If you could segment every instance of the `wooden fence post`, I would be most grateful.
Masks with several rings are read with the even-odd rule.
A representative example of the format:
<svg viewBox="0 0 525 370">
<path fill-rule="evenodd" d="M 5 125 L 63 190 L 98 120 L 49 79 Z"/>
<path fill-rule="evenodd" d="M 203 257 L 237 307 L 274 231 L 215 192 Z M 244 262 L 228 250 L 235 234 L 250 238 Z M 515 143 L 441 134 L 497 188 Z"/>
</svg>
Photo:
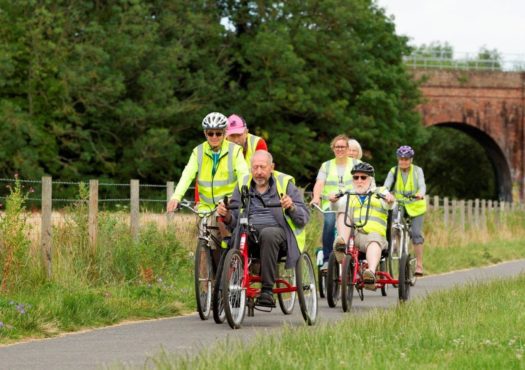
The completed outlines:
<svg viewBox="0 0 525 370">
<path fill-rule="evenodd" d="M 166 194 L 167 198 L 167 202 L 169 202 L 170 199 L 174 192 L 174 182 L 172 181 L 168 181 L 166 184 L 166 190 L 167 188 Z"/>
<path fill-rule="evenodd" d="M 464 232 L 465 230 L 465 202 L 464 200 L 460 200 L 459 202 L 460 214 L 460 221 L 461 231 Z"/>
<path fill-rule="evenodd" d="M 476 198 L 474 201 L 474 223 L 478 228 L 480 225 L 480 214 L 479 216 L 480 210 L 480 200 Z"/>
<path fill-rule="evenodd" d="M 436 212 L 439 208 L 439 196 L 437 195 L 436 194 L 433 198 L 433 205 L 435 211 L 436 209 Z"/>
<path fill-rule="evenodd" d="M 43 265 L 47 278 L 51 278 L 52 268 L 52 196 L 52 178 L 48 176 L 44 176 L 42 179 L 42 195 L 41 204 L 42 208 L 41 213 L 41 250 Z"/>
<path fill-rule="evenodd" d="M 481 201 L 481 227 L 486 230 L 487 224 L 486 210 L 487 204 L 487 200 L 483 199 Z"/>
<path fill-rule="evenodd" d="M 130 183 L 130 224 L 131 234 L 134 241 L 137 241 L 139 236 L 139 216 L 140 218 L 139 209 L 139 180 L 131 180 Z"/>
<path fill-rule="evenodd" d="M 95 254 L 97 247 L 98 221 L 98 205 L 99 193 L 98 195 L 99 184 L 98 180 L 89 180 L 89 194 L 88 217 L 88 229 L 89 241 L 91 249 L 93 254 Z"/>
<path fill-rule="evenodd" d="M 444 225 L 447 226 L 448 226 L 449 222 L 449 201 L 448 197 L 444 197 L 443 200 L 444 219 Z"/>
<path fill-rule="evenodd" d="M 452 214 L 451 218 L 452 220 L 452 224 L 455 226 L 457 226 L 457 221 L 456 217 L 457 209 L 457 201 L 458 200 L 454 199 L 452 201 Z"/>
<path fill-rule="evenodd" d="M 472 227 L 473 223 L 473 201 L 474 200 L 471 199 L 467 200 L 467 221 L 468 227 Z"/>
</svg>

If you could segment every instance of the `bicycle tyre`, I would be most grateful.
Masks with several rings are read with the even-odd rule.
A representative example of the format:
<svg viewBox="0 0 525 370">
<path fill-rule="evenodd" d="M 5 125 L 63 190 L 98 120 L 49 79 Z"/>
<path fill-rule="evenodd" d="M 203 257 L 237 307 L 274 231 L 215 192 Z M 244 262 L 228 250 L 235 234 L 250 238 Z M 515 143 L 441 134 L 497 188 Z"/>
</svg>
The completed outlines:
<svg viewBox="0 0 525 370">
<path fill-rule="evenodd" d="M 222 288 L 221 290 L 222 282 L 222 274 L 224 262 L 227 252 L 225 249 L 221 255 L 217 269 L 215 283 L 213 287 L 212 296 L 212 309 L 214 321 L 218 324 L 222 324 L 226 319 L 226 315 L 224 311 L 224 307 L 222 299 Z"/>
<path fill-rule="evenodd" d="M 410 259 L 410 255 L 406 253 L 403 253 L 399 261 L 399 284 L 398 288 L 399 296 L 399 300 L 402 302 L 409 300 L 410 290 L 410 265 L 409 261 Z"/>
<path fill-rule="evenodd" d="M 222 299 L 226 318 L 229 324 L 232 329 L 239 329 L 241 326 L 245 316 L 246 300 L 246 290 L 243 286 L 244 272 L 244 262 L 243 257 L 238 250 L 233 249 L 228 251 L 224 260 L 221 285 L 222 295 Z"/>
<path fill-rule="evenodd" d="M 315 324 L 317 317 L 318 308 L 317 291 L 317 286 L 312 262 L 308 254 L 304 252 L 302 252 L 296 266 L 296 277 L 297 291 L 302 315 L 307 324 L 310 326 Z"/>
<path fill-rule="evenodd" d="M 342 274 L 341 281 L 341 300 L 343 312 L 349 312 L 352 305 L 354 287 L 353 281 L 354 275 L 354 261 L 352 257 L 348 255 L 346 255 L 343 260 Z"/>
<path fill-rule="evenodd" d="M 339 283 L 340 275 L 340 264 L 338 263 L 334 253 L 331 253 L 329 259 L 327 274 L 326 285 L 326 295 L 328 306 L 332 308 L 336 306 L 339 299 L 339 289 L 340 281 Z"/>
<path fill-rule="evenodd" d="M 207 320 L 209 317 L 211 309 L 212 286 L 213 278 L 213 268 L 210 251 L 206 240 L 199 239 L 195 253 L 194 276 L 194 280 L 195 294 L 198 314 L 201 320 Z"/>
</svg>

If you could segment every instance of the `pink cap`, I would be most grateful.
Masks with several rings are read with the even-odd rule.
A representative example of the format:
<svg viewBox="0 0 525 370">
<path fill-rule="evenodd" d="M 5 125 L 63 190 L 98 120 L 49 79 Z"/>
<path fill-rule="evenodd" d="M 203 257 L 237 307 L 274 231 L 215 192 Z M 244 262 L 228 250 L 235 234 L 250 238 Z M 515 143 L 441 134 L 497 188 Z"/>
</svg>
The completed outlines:
<svg viewBox="0 0 525 370">
<path fill-rule="evenodd" d="M 241 134 L 245 132 L 246 126 L 247 128 L 246 123 L 243 118 L 237 115 L 233 114 L 228 117 L 227 124 L 226 136 L 228 136 L 232 134 Z"/>
</svg>

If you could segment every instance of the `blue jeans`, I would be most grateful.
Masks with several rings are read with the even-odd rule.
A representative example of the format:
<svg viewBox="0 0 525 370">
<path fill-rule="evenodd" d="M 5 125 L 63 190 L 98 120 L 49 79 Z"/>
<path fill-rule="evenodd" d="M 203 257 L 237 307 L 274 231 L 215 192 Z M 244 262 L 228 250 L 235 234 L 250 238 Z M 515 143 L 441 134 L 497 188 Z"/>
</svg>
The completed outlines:
<svg viewBox="0 0 525 370">
<path fill-rule="evenodd" d="M 323 262 L 328 262 L 329 257 L 333 250 L 333 245 L 335 238 L 335 231 L 336 217 L 335 213 L 325 213 L 324 216 L 324 220 L 322 236 L 323 252 Z"/>
</svg>

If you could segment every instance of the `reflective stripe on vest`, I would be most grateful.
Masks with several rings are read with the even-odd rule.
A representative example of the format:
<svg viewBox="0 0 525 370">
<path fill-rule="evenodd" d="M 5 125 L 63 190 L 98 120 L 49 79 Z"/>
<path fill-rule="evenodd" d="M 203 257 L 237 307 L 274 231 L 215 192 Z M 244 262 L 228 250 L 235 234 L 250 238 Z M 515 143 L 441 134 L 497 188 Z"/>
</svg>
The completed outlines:
<svg viewBox="0 0 525 370">
<path fill-rule="evenodd" d="M 247 147 L 245 157 L 245 159 L 247 163 L 249 168 L 251 169 L 251 158 L 255 152 L 258 143 L 261 138 L 255 135 L 249 134 L 248 132 L 247 139 L 247 144 L 246 142 Z"/>
<path fill-rule="evenodd" d="M 213 160 L 210 155 L 205 153 L 205 146 L 210 144 L 204 143 L 196 147 L 198 164 L 199 168 L 197 177 L 198 181 L 199 195 L 200 202 L 203 207 L 213 208 L 216 204 L 226 196 L 231 196 L 237 182 L 234 166 L 234 161 L 237 155 L 241 155 L 241 147 L 224 140 L 221 149 L 221 155 L 218 162 L 216 173 L 212 177 Z"/>
<path fill-rule="evenodd" d="M 326 177 L 321 195 L 321 208 L 326 209 L 330 206 L 329 195 L 331 194 L 337 193 L 340 191 L 352 191 L 353 185 L 351 171 L 354 165 L 361 162 L 360 160 L 350 158 L 346 165 L 342 180 L 339 178 L 337 168 L 336 159 L 334 159 L 327 161 L 322 164 L 322 169 L 324 166 L 324 172 L 326 173 Z"/>
<path fill-rule="evenodd" d="M 388 211 L 383 208 L 380 200 L 377 197 L 373 196 L 370 202 L 370 208 L 368 216 L 368 221 L 362 229 L 365 233 L 370 233 L 375 232 L 386 238 L 386 235 Z M 365 221 L 366 217 L 368 202 L 366 198 L 362 205 L 358 196 L 351 196 L 352 198 L 350 202 L 349 208 L 353 209 L 353 221 L 357 224 L 363 223 Z"/>
<path fill-rule="evenodd" d="M 417 188 L 418 184 L 418 180 L 417 171 L 415 170 L 415 166 L 411 163 L 409 170 L 406 183 L 402 181 L 403 179 L 400 168 L 397 172 L 398 172 L 394 191 L 396 199 L 404 199 L 405 203 L 405 207 L 407 212 L 409 216 L 414 217 L 424 214 L 426 211 L 426 199 L 414 200 L 408 200 L 403 197 L 408 197 L 416 194 L 419 189 Z M 390 171 L 393 175 L 395 172 L 395 166 Z"/>
</svg>

